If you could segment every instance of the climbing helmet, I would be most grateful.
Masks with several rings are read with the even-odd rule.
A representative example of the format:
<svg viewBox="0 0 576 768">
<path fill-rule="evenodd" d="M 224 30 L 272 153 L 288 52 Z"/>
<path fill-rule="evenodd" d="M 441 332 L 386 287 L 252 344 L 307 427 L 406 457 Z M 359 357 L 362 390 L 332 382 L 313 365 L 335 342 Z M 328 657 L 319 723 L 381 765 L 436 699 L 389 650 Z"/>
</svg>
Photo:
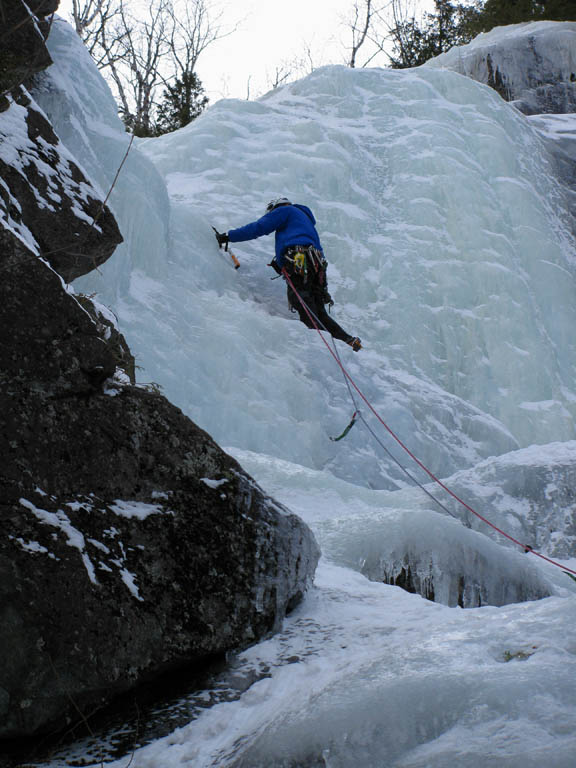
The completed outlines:
<svg viewBox="0 0 576 768">
<path fill-rule="evenodd" d="M 267 205 L 266 208 L 266 213 L 270 212 L 277 207 L 283 205 L 291 205 L 291 201 L 284 197 L 273 198 Z"/>
</svg>

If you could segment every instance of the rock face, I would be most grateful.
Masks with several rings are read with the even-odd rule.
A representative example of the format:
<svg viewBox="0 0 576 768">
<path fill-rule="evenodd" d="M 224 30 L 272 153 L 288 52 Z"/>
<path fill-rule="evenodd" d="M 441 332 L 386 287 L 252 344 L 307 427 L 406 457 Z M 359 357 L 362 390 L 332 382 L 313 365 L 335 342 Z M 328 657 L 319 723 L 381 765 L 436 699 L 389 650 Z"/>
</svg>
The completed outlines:
<svg viewBox="0 0 576 768">
<path fill-rule="evenodd" d="M 0 500 L 0 738 L 21 737 L 57 727 L 106 702 L 116 694 L 168 669 L 248 644 L 274 630 L 310 584 L 319 554 L 313 535 L 298 518 L 266 496 L 243 469 L 162 395 L 133 385 L 134 361 L 110 314 L 83 296 L 76 296 L 65 281 L 107 259 L 120 237 L 113 218 L 61 145 L 44 116 L 20 85 L 6 97 L 7 108 L 0 115 L 2 182 L 0 186 Z M 4 4 L 11 11 L 21 10 L 21 2 Z"/>
<path fill-rule="evenodd" d="M 59 140 L 45 116 L 24 87 L 29 77 L 51 63 L 40 29 L 21 0 L 3 4 L 4 26 L 8 31 L 2 41 L 0 84 L 7 91 L 0 104 L 1 115 L 0 128 L 0 216 L 30 247 L 49 261 L 68 282 L 87 273 L 108 259 L 122 239 L 116 222 L 110 211 Z"/>
<path fill-rule="evenodd" d="M 20 0 L 10 0 L 3 2 L 0 12 L 0 20 L 2 24 L 2 50 L 0 54 L 0 110 L 6 109 L 8 105 L 7 95 L 35 74 L 51 64 L 51 58 L 45 45 L 43 35 L 47 35 L 50 22 L 46 22 L 46 17 L 57 9 L 60 0 L 36 0 L 27 6 Z"/>
<path fill-rule="evenodd" d="M 559 113 L 576 112 L 576 22 L 556 22 L 540 21 L 500 27 L 480 35 L 467 45 L 456 47 L 430 61 L 425 65 L 451 69 L 493 87 L 506 101 L 512 101 L 524 114 Z"/>
</svg>

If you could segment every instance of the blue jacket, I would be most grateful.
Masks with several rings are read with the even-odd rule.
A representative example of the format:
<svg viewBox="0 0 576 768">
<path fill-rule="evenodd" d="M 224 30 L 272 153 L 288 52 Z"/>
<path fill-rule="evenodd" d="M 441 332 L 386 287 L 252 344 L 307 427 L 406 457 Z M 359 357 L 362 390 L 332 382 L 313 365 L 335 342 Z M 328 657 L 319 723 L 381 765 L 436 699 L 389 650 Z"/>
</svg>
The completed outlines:
<svg viewBox="0 0 576 768">
<path fill-rule="evenodd" d="M 254 239 L 275 232 L 275 260 L 279 267 L 283 267 L 284 253 L 288 247 L 294 245 L 311 245 L 322 251 L 318 233 L 315 227 L 316 222 L 313 213 L 306 205 L 284 205 L 274 209 L 256 221 L 239 228 L 230 230 L 228 235 L 231 242 L 241 242 Z"/>
</svg>

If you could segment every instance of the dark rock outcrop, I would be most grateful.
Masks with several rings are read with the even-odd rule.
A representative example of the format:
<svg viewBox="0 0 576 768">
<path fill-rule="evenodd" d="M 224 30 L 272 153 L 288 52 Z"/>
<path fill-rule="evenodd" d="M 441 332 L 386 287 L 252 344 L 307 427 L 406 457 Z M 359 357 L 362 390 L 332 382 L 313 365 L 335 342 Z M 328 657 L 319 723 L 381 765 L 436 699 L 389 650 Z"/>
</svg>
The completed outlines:
<svg viewBox="0 0 576 768">
<path fill-rule="evenodd" d="M 0 5 L 0 33 L 1 39 L 0 64 L 0 111 L 8 107 L 7 94 L 20 86 L 33 75 L 43 70 L 52 63 L 49 53 L 44 43 L 44 36 L 48 34 L 50 23 L 45 21 L 46 17 L 56 11 L 60 0 L 33 0 L 26 5 L 22 0 L 4 0 Z"/>
<path fill-rule="evenodd" d="M 299 519 L 267 498 L 241 467 L 164 397 L 136 387 L 101 382 L 117 365 L 109 344 L 103 341 L 94 322 L 49 266 L 34 259 L 15 237 L 12 246 L 12 281 L 4 279 L 0 293 L 0 456 L 0 510 L 3 532 L 0 541 L 0 737 L 28 734 L 75 716 L 74 708 L 91 709 L 136 683 L 168 668 L 253 642 L 274 628 L 303 594 L 313 574 L 318 554 L 312 534 Z M 2 234 L 4 254 L 8 246 L 6 232 Z"/>
<path fill-rule="evenodd" d="M 48 266 L 21 253 L 17 281 L 1 295 L 0 310 L 2 382 L 0 388 L 1 513 L 3 525 L 0 553 L 0 736 L 7 737 L 30 733 L 74 715 L 71 702 L 83 710 L 97 706 L 128 687 L 167 668 L 250 643 L 272 630 L 305 590 L 315 567 L 317 552 L 312 535 L 300 520 L 267 498 L 235 462 L 164 397 L 132 386 L 103 388 L 96 374 L 112 372 L 116 361 L 93 322 Z M 17 240 L 12 251 L 24 250 Z"/>
<path fill-rule="evenodd" d="M 7 95 L 8 109 L 0 114 L 0 131 L 3 135 L 0 194 L 0 544 L 0 738 L 22 737 L 59 726 L 107 702 L 115 695 L 166 670 L 249 644 L 273 630 L 301 597 L 312 579 L 319 552 L 312 533 L 298 518 L 266 496 L 234 460 L 161 395 L 133 385 L 134 360 L 112 317 L 86 297 L 75 295 L 66 282 L 107 258 L 120 238 L 113 218 L 22 88 Z"/>
</svg>

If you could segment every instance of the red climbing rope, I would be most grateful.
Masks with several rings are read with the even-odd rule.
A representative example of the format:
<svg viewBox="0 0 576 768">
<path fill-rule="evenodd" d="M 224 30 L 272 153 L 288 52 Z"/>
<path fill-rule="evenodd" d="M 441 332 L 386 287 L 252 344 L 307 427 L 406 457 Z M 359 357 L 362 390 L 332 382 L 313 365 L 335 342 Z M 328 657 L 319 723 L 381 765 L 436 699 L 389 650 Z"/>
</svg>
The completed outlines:
<svg viewBox="0 0 576 768">
<path fill-rule="evenodd" d="M 315 317 L 297 291 L 285 268 L 283 268 L 283 275 L 304 309 L 318 334 L 344 375 L 373 414 L 391 436 L 424 472 L 446 492 L 466 509 L 490 527 L 506 538 L 520 547 L 524 552 L 533 554 L 542 559 L 567 572 L 576 576 L 576 570 L 571 569 L 535 550 L 528 545 L 522 543 L 512 536 L 501 529 L 475 510 L 448 487 L 413 454 L 410 450 L 385 422 L 360 389 L 322 334 Z"/>
</svg>

